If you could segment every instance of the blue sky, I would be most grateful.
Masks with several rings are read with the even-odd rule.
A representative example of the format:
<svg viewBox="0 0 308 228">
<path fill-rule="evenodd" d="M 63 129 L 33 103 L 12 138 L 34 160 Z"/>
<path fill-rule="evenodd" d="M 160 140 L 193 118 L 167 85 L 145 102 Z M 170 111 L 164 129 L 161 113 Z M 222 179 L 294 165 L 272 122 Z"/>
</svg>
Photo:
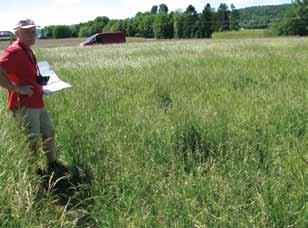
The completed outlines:
<svg viewBox="0 0 308 228">
<path fill-rule="evenodd" d="M 190 3 L 196 8 L 198 12 L 201 12 L 206 3 L 210 3 L 212 7 L 217 8 L 218 5 L 223 2 L 229 5 L 233 3 L 237 9 L 249 6 L 264 5 L 273 5 L 286 3 L 290 3 L 291 0 L 226 0 L 217 1 L 211 0 L 206 1 L 196 0 L 119 0 L 117 1 L 103 0 L 32 0 L 22 1 L 12 0 L 0 0 L 0 30 L 12 30 L 17 21 L 21 19 L 28 18 L 33 19 L 38 25 L 43 26 L 57 24 L 64 24 L 69 25 L 94 19 L 97 16 L 106 16 L 112 19 L 120 19 L 132 17 L 139 11 L 144 12 L 150 10 L 153 5 L 158 5 L 162 3 L 167 4 L 169 10 L 185 9 Z"/>
</svg>

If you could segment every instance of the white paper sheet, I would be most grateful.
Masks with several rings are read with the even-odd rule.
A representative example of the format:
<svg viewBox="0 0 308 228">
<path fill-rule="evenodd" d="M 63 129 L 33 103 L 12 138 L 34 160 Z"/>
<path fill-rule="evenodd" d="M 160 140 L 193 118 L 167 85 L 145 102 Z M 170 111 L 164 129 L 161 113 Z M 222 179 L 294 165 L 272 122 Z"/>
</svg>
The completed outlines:
<svg viewBox="0 0 308 228">
<path fill-rule="evenodd" d="M 49 80 L 46 86 L 43 86 L 43 93 L 47 95 L 51 94 L 55 92 L 60 91 L 67 88 L 71 88 L 72 86 L 69 84 L 61 80 L 52 69 L 48 63 L 47 61 L 42 61 L 37 63 L 40 70 L 41 75 L 45 76 L 50 76 Z"/>
</svg>

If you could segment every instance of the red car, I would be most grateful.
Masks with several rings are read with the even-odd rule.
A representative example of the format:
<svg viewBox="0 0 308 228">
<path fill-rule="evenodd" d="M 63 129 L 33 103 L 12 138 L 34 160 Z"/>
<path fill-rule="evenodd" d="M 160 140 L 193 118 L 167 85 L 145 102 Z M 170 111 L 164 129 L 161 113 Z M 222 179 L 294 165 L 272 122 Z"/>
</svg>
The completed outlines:
<svg viewBox="0 0 308 228">
<path fill-rule="evenodd" d="M 122 32 L 108 32 L 104 33 L 97 33 L 89 37 L 83 42 L 79 45 L 82 46 L 88 46 L 100 44 L 108 44 L 121 43 L 125 43 L 126 41 L 125 34 Z"/>
</svg>

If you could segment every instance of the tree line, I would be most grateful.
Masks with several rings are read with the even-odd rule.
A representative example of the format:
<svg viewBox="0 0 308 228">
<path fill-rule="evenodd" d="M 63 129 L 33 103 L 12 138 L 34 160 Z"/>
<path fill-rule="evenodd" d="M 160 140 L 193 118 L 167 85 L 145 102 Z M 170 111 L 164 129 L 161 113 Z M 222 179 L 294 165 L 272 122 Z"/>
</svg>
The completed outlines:
<svg viewBox="0 0 308 228">
<path fill-rule="evenodd" d="M 213 32 L 235 30 L 242 28 L 254 29 L 255 28 L 271 28 L 274 34 L 281 35 L 308 35 L 308 0 L 294 0 L 292 4 L 286 4 L 274 6 L 264 6 L 250 7 L 243 9 L 236 9 L 232 3 L 230 7 L 226 3 L 221 3 L 217 9 L 212 8 L 210 4 L 206 4 L 202 11 L 198 13 L 193 5 L 189 5 L 184 11 L 179 11 L 169 12 L 167 4 L 154 5 L 148 12 L 138 12 L 134 17 L 126 19 L 110 19 L 105 16 L 100 16 L 88 22 L 69 26 L 65 25 L 57 25 L 47 26 L 42 30 L 41 35 L 44 38 L 59 38 L 82 37 L 87 37 L 98 32 L 109 32 L 122 31 L 128 36 L 133 37 L 156 38 L 160 39 L 173 38 L 210 38 Z"/>
<path fill-rule="evenodd" d="M 168 6 L 166 4 L 154 5 L 148 12 L 138 12 L 133 18 L 123 19 L 110 19 L 105 16 L 96 17 L 94 20 L 70 26 L 64 25 L 57 25 L 47 26 L 42 29 L 42 37 L 47 38 L 59 38 L 82 37 L 87 37 L 98 32 L 112 32 L 119 31 L 123 32 L 130 37 L 138 37 L 164 39 L 175 38 L 210 38 L 213 32 L 220 31 L 239 30 L 240 14 L 233 4 L 229 7 L 226 3 L 221 3 L 216 11 L 208 2 L 200 13 L 198 13 L 193 5 L 189 5 L 185 11 L 175 11 L 169 12 Z"/>
</svg>

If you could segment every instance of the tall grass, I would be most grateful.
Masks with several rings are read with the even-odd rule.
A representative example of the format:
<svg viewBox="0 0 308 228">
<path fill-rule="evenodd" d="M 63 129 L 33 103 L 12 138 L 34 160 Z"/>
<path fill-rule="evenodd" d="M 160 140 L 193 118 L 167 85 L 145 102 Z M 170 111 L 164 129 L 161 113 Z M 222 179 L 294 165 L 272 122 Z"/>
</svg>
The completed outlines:
<svg viewBox="0 0 308 228">
<path fill-rule="evenodd" d="M 52 194 L 37 198 L 39 181 L 34 173 L 35 165 L 28 158 L 29 153 L 25 145 L 25 140 L 6 111 L 1 108 L 0 211 L 0 221 L 7 227 L 32 227 L 36 226 L 71 227 L 81 215 L 86 214 L 97 221 L 100 227 L 306 227 L 308 222 L 307 195 L 307 145 L 308 141 L 307 70 L 306 65 L 308 46 L 308 40 L 298 38 L 280 39 L 209 41 L 203 40 L 130 44 L 83 48 L 64 47 L 58 48 L 41 48 L 36 50 L 40 59 L 48 60 L 62 78 L 72 84 L 73 88 L 44 98 L 56 128 L 58 148 L 62 157 L 71 163 L 92 171 L 94 178 L 90 186 L 90 199 L 84 199 L 83 206 L 67 210 L 54 204 Z M 43 165 L 43 157 L 38 162 Z"/>
</svg>

